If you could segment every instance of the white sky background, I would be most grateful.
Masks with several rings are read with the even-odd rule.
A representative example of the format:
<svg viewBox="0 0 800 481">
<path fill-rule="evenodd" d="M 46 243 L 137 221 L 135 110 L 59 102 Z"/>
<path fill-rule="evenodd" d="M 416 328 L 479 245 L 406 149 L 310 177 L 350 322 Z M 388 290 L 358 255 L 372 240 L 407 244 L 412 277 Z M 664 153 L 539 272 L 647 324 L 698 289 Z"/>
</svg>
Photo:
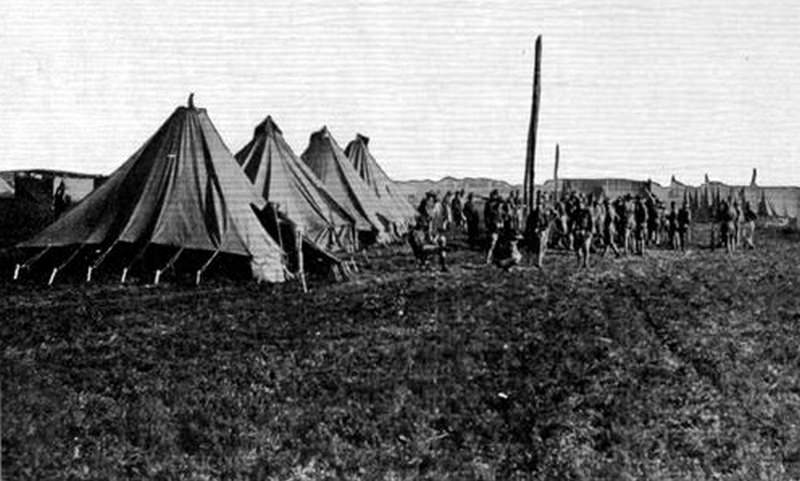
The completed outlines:
<svg viewBox="0 0 800 481">
<path fill-rule="evenodd" d="M 537 183 L 552 176 L 554 143 L 562 144 L 561 176 L 622 176 L 667 182 L 673 173 L 684 182 L 699 183 L 707 171 L 713 179 L 748 183 L 752 166 L 759 168 L 760 184 L 800 184 L 800 62 L 800 2 L 740 0 L 606 1 L 429 2 L 241 2 L 142 0 L 115 2 L 3 0 L 0 10 L 0 169 L 45 168 L 110 173 L 138 148 L 193 90 L 197 106 L 204 107 L 234 153 L 250 139 L 254 125 L 270 113 L 298 155 L 304 150 L 310 133 L 326 123 L 342 147 L 359 131 L 370 137 L 372 151 L 390 175 L 399 179 L 484 176 L 522 183 L 530 106 L 534 36 L 543 34 L 542 102 L 537 159 Z"/>
</svg>

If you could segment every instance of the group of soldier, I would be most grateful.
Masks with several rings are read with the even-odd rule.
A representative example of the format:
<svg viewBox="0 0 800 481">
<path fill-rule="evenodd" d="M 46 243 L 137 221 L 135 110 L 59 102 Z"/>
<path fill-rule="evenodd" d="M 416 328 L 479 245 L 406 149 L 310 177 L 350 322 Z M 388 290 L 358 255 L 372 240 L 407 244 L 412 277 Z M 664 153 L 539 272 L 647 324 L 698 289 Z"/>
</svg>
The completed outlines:
<svg viewBox="0 0 800 481">
<path fill-rule="evenodd" d="M 495 189 L 484 202 L 483 217 L 488 247 L 485 261 L 503 268 L 517 266 L 522 262 L 521 246 L 526 247 L 534 257 L 534 264 L 541 269 L 548 248 L 562 248 L 575 252 L 579 268 L 588 268 L 593 251 L 604 257 L 609 250 L 619 257 L 626 255 L 644 255 L 647 249 L 661 247 L 684 251 L 690 241 L 692 220 L 691 210 L 685 201 L 678 205 L 673 200 L 667 207 L 649 191 L 639 195 L 624 195 L 613 199 L 574 192 L 569 192 L 557 199 L 548 193 L 537 193 L 533 210 L 527 215 L 519 190 L 513 191 L 505 198 Z M 446 193 L 441 200 L 432 192 L 427 194 L 418 207 L 417 225 L 411 230 L 410 242 L 417 258 L 424 263 L 430 254 L 438 255 L 442 269 L 446 269 L 447 235 L 455 230 L 466 230 L 468 245 L 473 248 L 481 247 L 480 218 L 474 194 L 460 191 Z M 712 216 L 711 246 L 720 245 L 732 253 L 740 244 L 752 249 L 756 215 L 749 203 L 727 199 Z"/>
</svg>

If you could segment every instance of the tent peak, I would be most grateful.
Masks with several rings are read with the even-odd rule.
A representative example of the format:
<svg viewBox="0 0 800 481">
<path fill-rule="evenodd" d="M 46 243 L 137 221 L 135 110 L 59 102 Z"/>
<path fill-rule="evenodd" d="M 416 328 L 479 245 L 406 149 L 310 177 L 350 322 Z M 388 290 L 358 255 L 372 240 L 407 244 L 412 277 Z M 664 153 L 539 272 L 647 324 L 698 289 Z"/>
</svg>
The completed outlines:
<svg viewBox="0 0 800 481">
<path fill-rule="evenodd" d="M 189 96 L 187 102 L 187 106 L 189 109 L 193 109 L 195 108 L 194 103 L 194 94 L 192 91 Z"/>
<path fill-rule="evenodd" d="M 332 133 L 331 133 L 326 125 L 323 125 L 319 130 L 312 133 L 310 137 L 310 141 L 317 138 L 324 139 L 331 139 L 333 138 Z"/>
<path fill-rule="evenodd" d="M 258 135 L 263 133 L 268 135 L 276 133 L 280 134 L 284 133 L 277 125 L 270 114 L 265 119 L 255 127 L 254 131 L 254 135 Z"/>
<path fill-rule="evenodd" d="M 356 135 L 356 139 L 357 141 L 361 141 L 367 147 L 370 139 L 367 136 L 360 133 L 357 133 Z"/>
</svg>

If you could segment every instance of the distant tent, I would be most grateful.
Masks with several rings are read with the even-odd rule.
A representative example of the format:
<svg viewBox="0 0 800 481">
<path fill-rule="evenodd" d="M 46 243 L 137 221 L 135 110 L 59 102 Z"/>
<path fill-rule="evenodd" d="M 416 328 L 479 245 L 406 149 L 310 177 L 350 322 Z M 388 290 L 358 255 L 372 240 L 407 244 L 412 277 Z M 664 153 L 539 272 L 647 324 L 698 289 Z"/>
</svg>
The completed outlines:
<svg viewBox="0 0 800 481">
<path fill-rule="evenodd" d="M 247 176 L 254 184 L 257 191 L 284 216 L 296 225 L 302 227 L 309 240 L 324 249 L 334 251 L 344 250 L 354 247 L 354 219 L 333 197 L 305 163 L 298 158 L 283 137 L 282 132 L 269 116 L 255 128 L 253 139 L 234 156 Z"/>
<path fill-rule="evenodd" d="M 169 247 L 175 256 L 171 263 L 185 250 L 209 253 L 208 263 L 218 254 L 228 254 L 248 259 L 254 278 L 277 283 L 284 280 L 283 252 L 261 225 L 252 207 L 263 208 L 265 203 L 240 170 L 206 113 L 205 109 L 195 109 L 190 99 L 189 107 L 179 107 L 147 142 L 100 186 L 71 210 L 32 239 L 19 245 L 24 248 L 44 248 L 74 246 L 92 246 L 109 252 L 117 246 L 135 246 L 141 256 L 151 247 Z"/>
<path fill-rule="evenodd" d="M 372 155 L 368 148 L 369 138 L 358 133 L 356 138 L 346 146 L 345 153 L 360 176 L 382 202 L 382 206 L 379 214 L 395 224 L 402 233 L 406 230 L 407 226 L 415 216 L 416 212 L 412 205 L 400 194 L 395 184 L 383 170 Z"/>
<path fill-rule="evenodd" d="M 384 224 L 378 216 L 382 202 L 360 177 L 342 150 L 326 127 L 310 135 L 309 145 L 301 156 L 303 160 L 323 183 L 331 194 L 348 212 L 355 220 L 357 230 L 380 242 L 384 242 L 390 240 Z"/>
<path fill-rule="evenodd" d="M 4 180 L 0 177 L 0 198 L 14 198 L 14 189 Z"/>
</svg>

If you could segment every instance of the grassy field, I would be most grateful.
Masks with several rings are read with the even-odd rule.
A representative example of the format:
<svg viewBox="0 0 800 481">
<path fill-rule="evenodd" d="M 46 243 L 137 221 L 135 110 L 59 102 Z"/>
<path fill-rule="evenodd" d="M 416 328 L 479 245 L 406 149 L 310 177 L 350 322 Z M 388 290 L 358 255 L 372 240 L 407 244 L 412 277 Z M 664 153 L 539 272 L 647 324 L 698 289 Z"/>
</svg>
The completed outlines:
<svg viewBox="0 0 800 481">
<path fill-rule="evenodd" d="M 546 272 L 527 267 L 509 274 L 480 264 L 480 253 L 455 251 L 450 273 L 416 272 L 410 259 L 390 250 L 374 255 L 357 280 L 345 284 L 317 285 L 304 296 L 295 284 L 280 286 L 222 283 L 200 286 L 60 286 L 49 289 L 30 285 L 0 285 L 3 479 L 436 479 L 688 479 L 775 480 L 800 478 L 800 265 L 800 238 L 774 233 L 761 239 L 762 250 L 732 255 L 696 249 L 686 254 L 658 251 L 641 258 L 598 260 L 589 272 L 576 270 L 574 257 L 558 252 L 546 258 Z"/>
</svg>

